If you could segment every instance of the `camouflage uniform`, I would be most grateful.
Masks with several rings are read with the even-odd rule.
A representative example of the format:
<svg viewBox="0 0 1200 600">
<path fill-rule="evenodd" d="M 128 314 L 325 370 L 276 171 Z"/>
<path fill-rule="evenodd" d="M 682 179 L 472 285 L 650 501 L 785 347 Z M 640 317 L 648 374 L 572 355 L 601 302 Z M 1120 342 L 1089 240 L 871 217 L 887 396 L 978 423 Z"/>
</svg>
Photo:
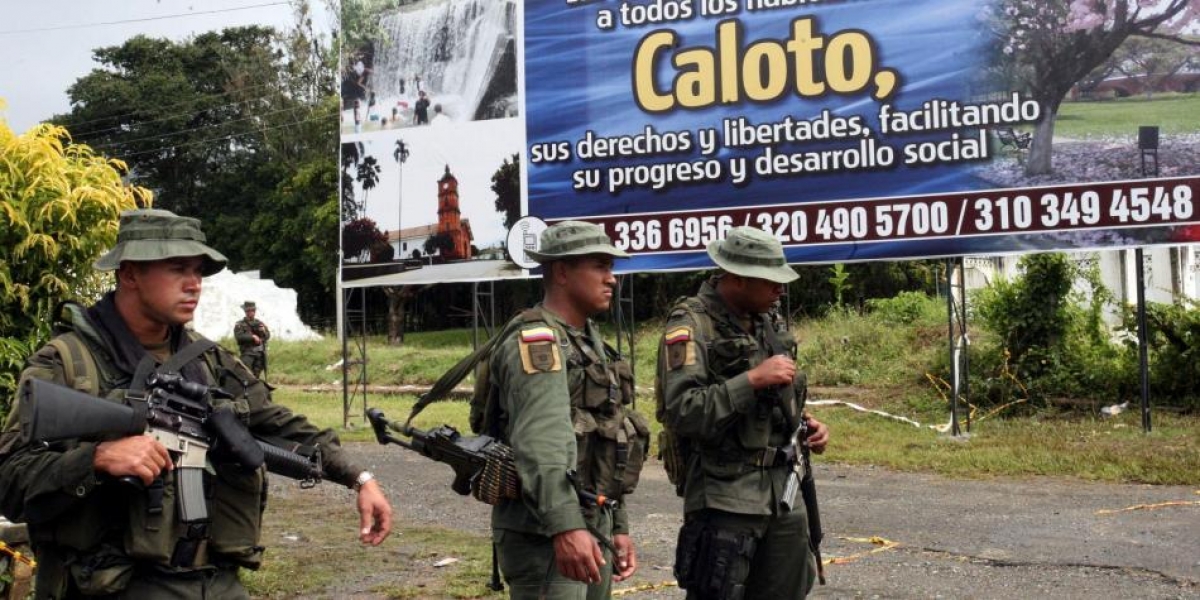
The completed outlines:
<svg viewBox="0 0 1200 600">
<path fill-rule="evenodd" d="M 255 377 L 259 377 L 266 370 L 267 362 L 267 342 L 270 338 L 270 333 L 266 325 L 261 320 L 247 316 L 235 324 L 234 336 L 239 348 L 242 362 L 252 371 Z M 256 308 L 255 302 L 246 302 L 242 306 L 243 310 L 251 310 Z M 258 336 L 259 342 L 255 343 L 254 336 Z"/>
<path fill-rule="evenodd" d="M 204 478 L 209 518 L 207 538 L 192 564 L 172 568 L 169 561 L 178 541 L 190 533 L 177 516 L 175 471 L 163 470 L 161 504 L 148 492 L 93 470 L 97 443 L 73 440 L 33 446 L 21 437 L 20 406 L 14 404 L 0 438 L 0 511 L 10 520 L 26 522 L 38 562 L 36 598 L 69 598 L 99 596 L 119 598 L 248 598 L 236 575 L 239 567 L 257 569 L 262 558 L 261 520 L 266 500 L 266 474 L 264 468 L 246 472 L 236 465 L 213 462 Z M 213 400 L 214 404 L 230 402 L 243 423 L 257 436 L 280 438 L 322 448 L 327 478 L 351 486 L 361 470 L 347 461 L 332 430 L 319 430 L 299 415 L 271 402 L 268 390 L 227 351 L 178 325 L 170 327 L 168 346 L 148 353 L 125 328 L 110 293 L 93 308 L 66 305 L 54 340 L 31 356 L 21 378 L 40 378 L 121 403 L 128 388 L 135 386 L 120 353 L 154 357 L 156 367 L 196 341 L 211 347 L 179 368 L 186 379 L 224 388 L 233 395 L 233 400 Z M 205 245 L 198 221 L 156 209 L 123 213 L 117 247 L 96 262 L 99 270 L 113 270 L 122 260 L 151 261 L 178 256 L 204 256 L 206 276 L 223 269 L 226 258 Z"/>
<path fill-rule="evenodd" d="M 493 509 L 492 525 L 500 566 L 514 598 L 595 599 L 610 597 L 613 557 L 609 548 L 604 548 L 605 562 L 599 584 L 588 585 L 566 578 L 556 569 L 553 535 L 585 527 L 604 542 L 629 531 L 625 508 L 581 507 L 580 499 L 566 473 L 574 469 L 582 489 L 620 500 L 635 487 L 648 444 L 647 422 L 625 405 L 632 401 L 633 385 L 631 369 L 603 340 L 597 326 L 589 320 L 583 328 L 573 327 L 541 305 L 519 317 L 521 324 L 493 351 L 488 368 L 497 415 L 488 429 L 512 446 L 522 486 L 522 499 L 503 502 Z M 542 263 L 570 255 L 605 254 L 621 256 L 598 226 L 565 221 L 544 232 L 540 252 L 529 253 Z M 564 240 L 555 240 L 555 234 L 566 233 Z M 581 239 L 590 243 L 571 245 Z"/>
<path fill-rule="evenodd" d="M 795 342 L 772 314 L 736 315 L 717 291 L 716 277 L 703 284 L 697 296 L 680 300 L 670 313 L 660 347 L 658 365 L 659 418 L 675 437 L 680 460 L 679 491 L 684 498 L 685 521 L 677 548 L 676 575 L 691 599 L 800 599 L 812 588 L 816 566 L 808 546 L 807 516 L 802 501 L 790 508 L 780 505 L 786 481 L 796 469 L 791 438 L 799 424 L 806 396 L 805 376 L 798 373 L 792 386 L 769 390 L 754 390 L 746 373 L 776 353 L 794 354 Z M 720 267 L 731 273 L 783 283 L 796 278 L 786 265 L 779 242 L 761 231 L 736 227 L 724 241 L 710 245 L 709 252 Z"/>
</svg>

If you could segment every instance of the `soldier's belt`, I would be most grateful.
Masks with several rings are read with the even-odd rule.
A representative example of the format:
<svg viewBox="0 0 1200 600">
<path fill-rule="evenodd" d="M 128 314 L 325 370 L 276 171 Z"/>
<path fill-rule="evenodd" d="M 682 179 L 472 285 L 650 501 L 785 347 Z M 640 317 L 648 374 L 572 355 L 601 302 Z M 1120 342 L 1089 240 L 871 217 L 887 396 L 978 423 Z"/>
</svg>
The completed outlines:
<svg viewBox="0 0 1200 600">
<path fill-rule="evenodd" d="M 780 447 L 769 446 L 761 451 L 756 451 L 747 462 L 749 466 L 766 469 L 775 467 L 792 465 L 796 463 L 798 455 L 796 447 L 793 443 Z"/>
</svg>

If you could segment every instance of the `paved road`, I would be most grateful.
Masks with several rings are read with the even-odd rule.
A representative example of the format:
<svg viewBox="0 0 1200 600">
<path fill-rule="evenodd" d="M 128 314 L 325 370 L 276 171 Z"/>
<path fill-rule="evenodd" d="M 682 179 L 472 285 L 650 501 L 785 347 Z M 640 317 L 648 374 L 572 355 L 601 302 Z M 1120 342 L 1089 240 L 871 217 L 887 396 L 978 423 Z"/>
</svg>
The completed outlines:
<svg viewBox="0 0 1200 600">
<path fill-rule="evenodd" d="M 815 598 L 1200 598 L 1200 491 L 1189 487 L 1099 484 L 1056 479 L 961 481 L 932 475 L 901 473 L 871 467 L 818 464 L 816 471 L 826 533 L 825 558 L 839 561 L 827 567 L 828 585 L 814 589 Z M 477 532 L 487 531 L 488 507 L 449 491 L 450 468 L 397 448 L 352 444 L 352 452 L 375 470 L 408 520 Z M 670 582 L 675 533 L 681 521 L 680 506 L 658 463 L 649 465 L 637 493 L 628 500 L 642 567 L 636 579 L 621 596 L 640 599 L 684 597 Z M 897 544 L 889 546 L 867 542 L 873 536 Z M 1122 511 L 1142 504 L 1161 506 Z"/>
</svg>

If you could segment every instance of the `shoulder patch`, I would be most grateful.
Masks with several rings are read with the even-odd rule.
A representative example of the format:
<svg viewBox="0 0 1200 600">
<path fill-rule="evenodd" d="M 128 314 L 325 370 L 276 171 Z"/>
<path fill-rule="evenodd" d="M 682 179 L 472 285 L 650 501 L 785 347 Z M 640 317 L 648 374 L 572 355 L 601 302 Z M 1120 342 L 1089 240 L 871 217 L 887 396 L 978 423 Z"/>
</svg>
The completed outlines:
<svg viewBox="0 0 1200 600">
<path fill-rule="evenodd" d="M 668 345 L 672 345 L 689 341 L 692 339 L 692 331 L 691 327 L 685 326 L 680 326 L 669 330 L 664 336 L 664 342 Z"/>
<path fill-rule="evenodd" d="M 546 326 L 540 326 L 531 328 L 524 329 L 520 331 L 521 342 L 526 344 L 530 343 L 550 341 L 555 341 L 555 335 L 552 329 Z"/>
<path fill-rule="evenodd" d="M 692 328 L 688 326 L 677 326 L 668 330 L 664 336 L 664 343 L 667 356 L 667 366 L 672 370 L 696 364 L 696 354 Z"/>
<path fill-rule="evenodd" d="M 519 338 L 519 350 L 523 369 L 526 374 L 533 374 L 547 372 L 556 372 L 562 370 L 563 363 L 554 331 L 550 327 L 540 326 L 521 330 Z"/>
</svg>

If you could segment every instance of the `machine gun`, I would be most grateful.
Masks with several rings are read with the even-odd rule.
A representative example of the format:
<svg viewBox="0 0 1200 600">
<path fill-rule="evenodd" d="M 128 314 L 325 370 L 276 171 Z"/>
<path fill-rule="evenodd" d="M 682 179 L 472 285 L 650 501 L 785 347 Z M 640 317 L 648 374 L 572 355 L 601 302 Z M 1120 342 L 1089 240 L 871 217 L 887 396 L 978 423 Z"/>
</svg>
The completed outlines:
<svg viewBox="0 0 1200 600">
<path fill-rule="evenodd" d="M 503 500 L 516 499 L 520 494 L 520 485 L 511 448 L 490 436 L 464 436 L 448 424 L 425 431 L 406 425 L 399 425 L 388 420 L 383 412 L 378 409 L 368 409 L 367 414 L 379 444 L 395 444 L 451 466 L 456 474 L 451 488 L 460 495 L 470 495 L 487 504 L 496 505 Z M 391 435 L 390 430 L 408 437 L 410 441 Z"/>
<path fill-rule="evenodd" d="M 208 516 L 203 487 L 203 474 L 207 460 L 233 463 L 251 471 L 266 463 L 268 471 L 313 485 L 323 478 L 320 455 L 315 450 L 306 456 L 253 437 L 228 404 L 213 410 L 209 398 L 229 398 L 229 394 L 223 390 L 188 381 L 176 374 L 152 374 L 147 382 L 145 400 L 130 399 L 123 403 L 106 400 L 44 380 L 27 379 L 20 388 L 20 427 L 24 439 L 31 443 L 46 443 L 70 439 L 102 441 L 143 434 L 153 437 L 168 449 L 177 468 L 178 500 L 181 520 L 186 523 L 207 521 Z M 135 478 L 122 479 L 140 486 L 141 482 Z"/>
</svg>

